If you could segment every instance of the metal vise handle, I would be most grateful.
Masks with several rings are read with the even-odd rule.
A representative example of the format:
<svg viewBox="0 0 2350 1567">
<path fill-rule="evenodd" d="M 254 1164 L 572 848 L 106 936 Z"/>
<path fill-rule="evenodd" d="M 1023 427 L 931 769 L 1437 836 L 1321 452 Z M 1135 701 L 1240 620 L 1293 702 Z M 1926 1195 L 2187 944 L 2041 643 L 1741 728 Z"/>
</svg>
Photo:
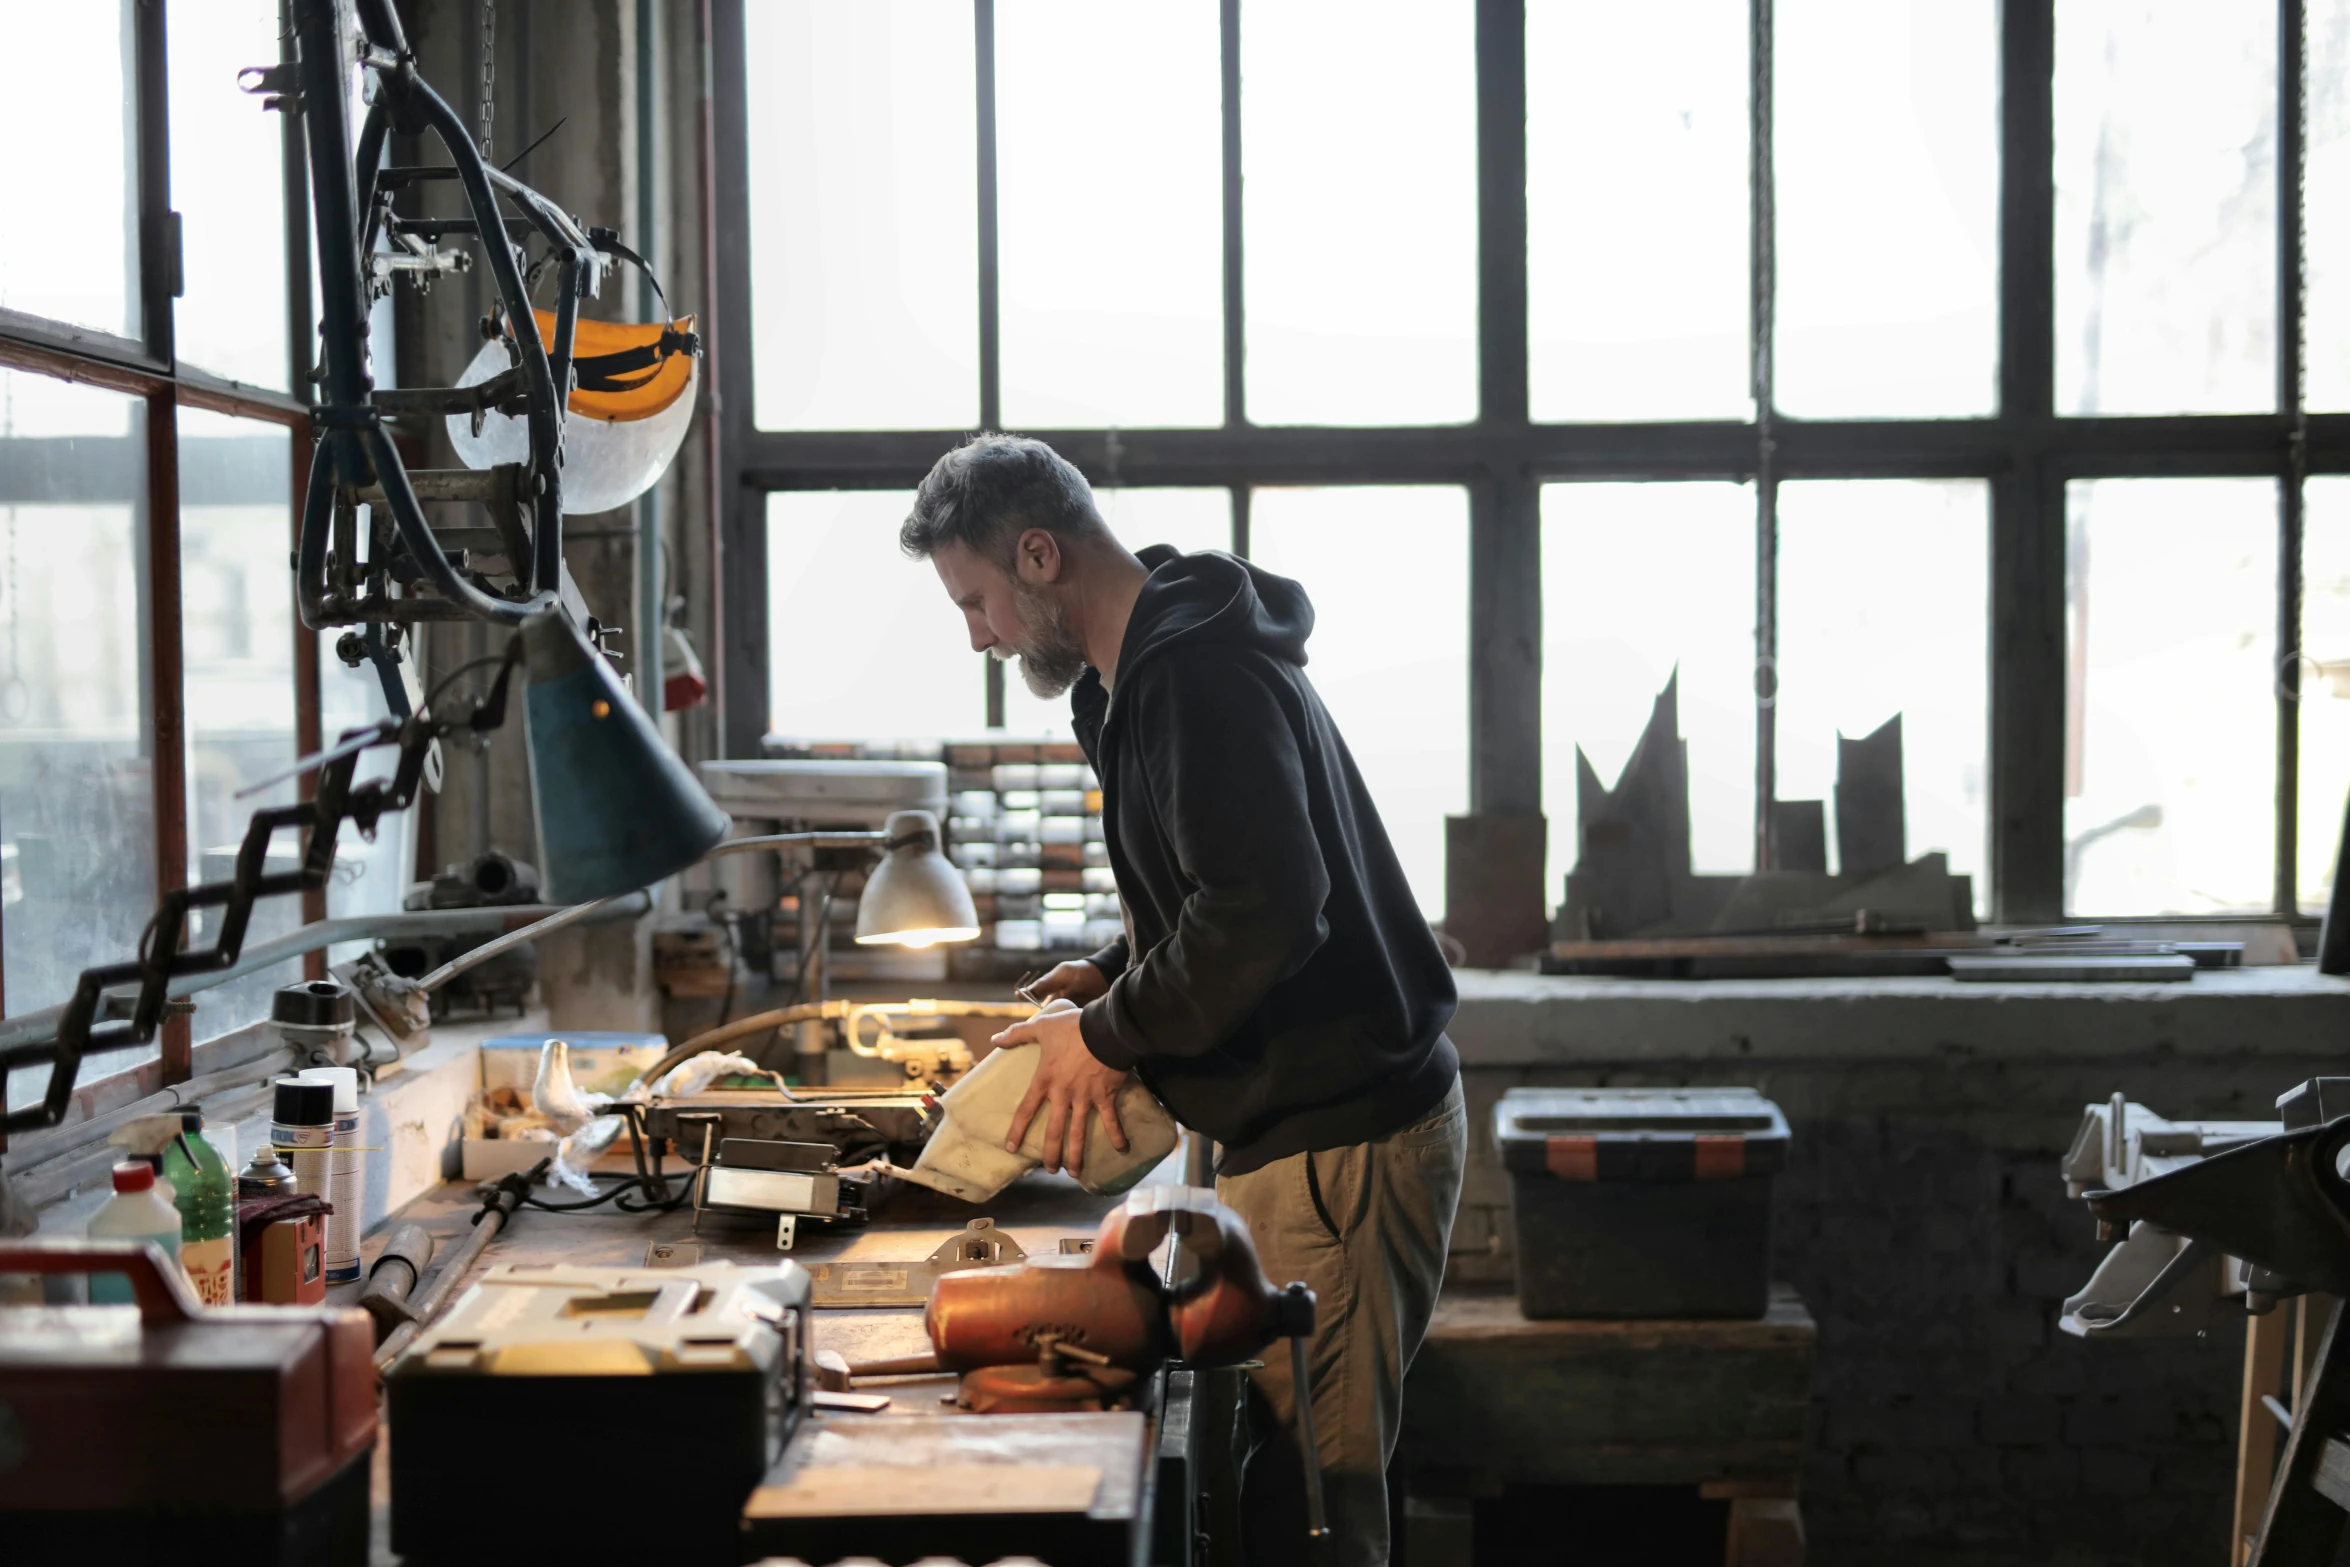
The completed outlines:
<svg viewBox="0 0 2350 1567">
<path fill-rule="evenodd" d="M 1292 1281 L 1282 1292 L 1280 1307 L 1281 1331 L 1289 1338 L 1297 1435 L 1306 1493 L 1309 1540 L 1327 1539 L 1331 1533 L 1326 1516 L 1322 1476 L 1314 1421 L 1306 1344 L 1314 1331 L 1316 1298 L 1305 1283 Z"/>
</svg>

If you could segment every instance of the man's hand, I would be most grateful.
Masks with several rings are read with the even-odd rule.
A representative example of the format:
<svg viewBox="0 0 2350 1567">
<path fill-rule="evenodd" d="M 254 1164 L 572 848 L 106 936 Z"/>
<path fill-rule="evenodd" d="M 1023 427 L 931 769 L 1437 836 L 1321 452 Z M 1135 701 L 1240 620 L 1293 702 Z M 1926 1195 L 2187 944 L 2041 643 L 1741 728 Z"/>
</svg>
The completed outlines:
<svg viewBox="0 0 2350 1567">
<path fill-rule="evenodd" d="M 1111 1145 L 1122 1153 L 1129 1146 L 1116 1112 L 1115 1099 L 1129 1075 L 1104 1066 L 1088 1051 L 1082 1039 L 1077 1008 L 1058 997 L 1035 1017 L 998 1033 L 992 1041 L 998 1048 L 1033 1043 L 1040 1045 L 1040 1056 L 1032 1082 L 1015 1112 L 1005 1147 L 1018 1152 L 1040 1106 L 1048 1110 L 1042 1151 L 1043 1167 L 1050 1172 L 1083 1167 L 1087 1112 L 1098 1112 Z"/>
<path fill-rule="evenodd" d="M 1108 981 L 1097 966 L 1088 960 L 1063 961 L 1021 990 L 1023 997 L 1033 997 L 1040 1001 L 1061 998 L 1079 1007 L 1107 993 Z"/>
</svg>

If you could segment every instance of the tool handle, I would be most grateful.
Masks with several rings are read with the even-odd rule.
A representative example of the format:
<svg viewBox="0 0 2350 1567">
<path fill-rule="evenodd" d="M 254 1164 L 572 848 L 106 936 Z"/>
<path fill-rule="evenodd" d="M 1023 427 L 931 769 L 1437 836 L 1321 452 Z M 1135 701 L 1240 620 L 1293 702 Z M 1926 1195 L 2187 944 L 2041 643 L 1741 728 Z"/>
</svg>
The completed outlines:
<svg viewBox="0 0 2350 1567">
<path fill-rule="evenodd" d="M 192 1320 L 205 1310 L 180 1268 L 158 1245 L 143 1241 L 57 1240 L 38 1243 L 0 1243 L 0 1273 L 65 1274 L 121 1273 L 127 1276 L 144 1326 L 172 1326 Z"/>
<path fill-rule="evenodd" d="M 1314 1424 L 1307 1347 L 1312 1330 L 1315 1299 L 1311 1290 L 1301 1282 L 1291 1282 L 1282 1293 L 1284 1326 L 1289 1335 L 1297 1439 L 1306 1492 L 1309 1540 L 1327 1539 L 1331 1532 L 1326 1517 L 1321 1468 Z"/>
</svg>

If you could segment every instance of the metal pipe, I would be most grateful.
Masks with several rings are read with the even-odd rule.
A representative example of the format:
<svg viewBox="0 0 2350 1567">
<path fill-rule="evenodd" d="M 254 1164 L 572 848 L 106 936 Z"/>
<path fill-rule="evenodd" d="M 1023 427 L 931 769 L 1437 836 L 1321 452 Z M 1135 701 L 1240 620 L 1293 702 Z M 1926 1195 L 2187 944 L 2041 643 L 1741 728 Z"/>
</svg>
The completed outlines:
<svg viewBox="0 0 2350 1567">
<path fill-rule="evenodd" d="M 624 899 L 646 900 L 643 907 L 649 907 L 649 893 L 642 889 L 547 914 L 535 923 L 516 930 L 455 957 L 417 982 L 419 989 L 429 992 L 468 970 L 526 942 L 591 917 Z M 886 842 L 886 833 L 875 831 L 764 835 L 723 841 L 703 855 L 703 861 L 729 854 L 798 846 L 825 848 L 875 848 Z"/>
<path fill-rule="evenodd" d="M 347 917 L 316 922 L 282 937 L 245 948 L 235 964 L 205 973 L 174 976 L 167 986 L 167 995 L 175 998 L 199 992 L 285 960 L 341 942 L 399 935 L 454 935 L 495 928 L 515 918 L 542 920 L 552 914 L 573 912 L 546 905 L 508 905 Z M 0 1020 L 0 1048 L 51 1039 L 65 1008 L 59 1005 Z M 641 890 L 606 901 L 606 906 L 583 917 L 631 918 L 650 910 L 650 897 Z M 113 994 L 132 994 L 129 987 Z"/>
<path fill-rule="evenodd" d="M 379 1375 L 407 1347 L 430 1322 L 488 1245 L 495 1239 L 527 1194 L 529 1185 L 543 1176 L 550 1160 L 542 1160 L 530 1173 L 505 1176 L 485 1198 L 482 1209 L 475 1215 L 474 1228 L 434 1274 L 431 1282 L 406 1302 L 413 1319 L 390 1333 L 377 1348 L 374 1364 Z"/>
<path fill-rule="evenodd" d="M 1305 1485 L 1308 1519 L 1308 1537 L 1314 1540 L 1327 1539 L 1331 1532 L 1326 1518 L 1322 1474 L 1314 1423 L 1306 1335 L 1291 1336 L 1291 1366 L 1296 1423 L 1296 1434 Z"/>
</svg>

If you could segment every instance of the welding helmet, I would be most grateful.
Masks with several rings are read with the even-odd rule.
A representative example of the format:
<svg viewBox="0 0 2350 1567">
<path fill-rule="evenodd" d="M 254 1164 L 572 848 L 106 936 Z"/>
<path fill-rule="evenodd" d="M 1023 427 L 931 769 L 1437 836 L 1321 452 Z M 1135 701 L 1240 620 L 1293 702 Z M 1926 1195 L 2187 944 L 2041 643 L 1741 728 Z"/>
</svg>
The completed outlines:
<svg viewBox="0 0 2350 1567">
<path fill-rule="evenodd" d="M 567 402 L 562 471 L 563 509 L 568 515 L 602 512 L 627 504 L 652 486 L 674 457 L 692 417 L 700 356 L 693 316 L 671 321 L 632 325 L 579 319 L 574 332 L 574 384 Z M 528 430 L 524 419 L 493 410 L 448 415 L 448 432 L 460 460 L 476 470 L 529 460 Z M 458 379 L 458 386 L 477 385 L 507 370 L 520 357 L 508 329 L 486 343 Z M 555 340 L 554 313 L 533 311 L 542 343 Z"/>
</svg>

